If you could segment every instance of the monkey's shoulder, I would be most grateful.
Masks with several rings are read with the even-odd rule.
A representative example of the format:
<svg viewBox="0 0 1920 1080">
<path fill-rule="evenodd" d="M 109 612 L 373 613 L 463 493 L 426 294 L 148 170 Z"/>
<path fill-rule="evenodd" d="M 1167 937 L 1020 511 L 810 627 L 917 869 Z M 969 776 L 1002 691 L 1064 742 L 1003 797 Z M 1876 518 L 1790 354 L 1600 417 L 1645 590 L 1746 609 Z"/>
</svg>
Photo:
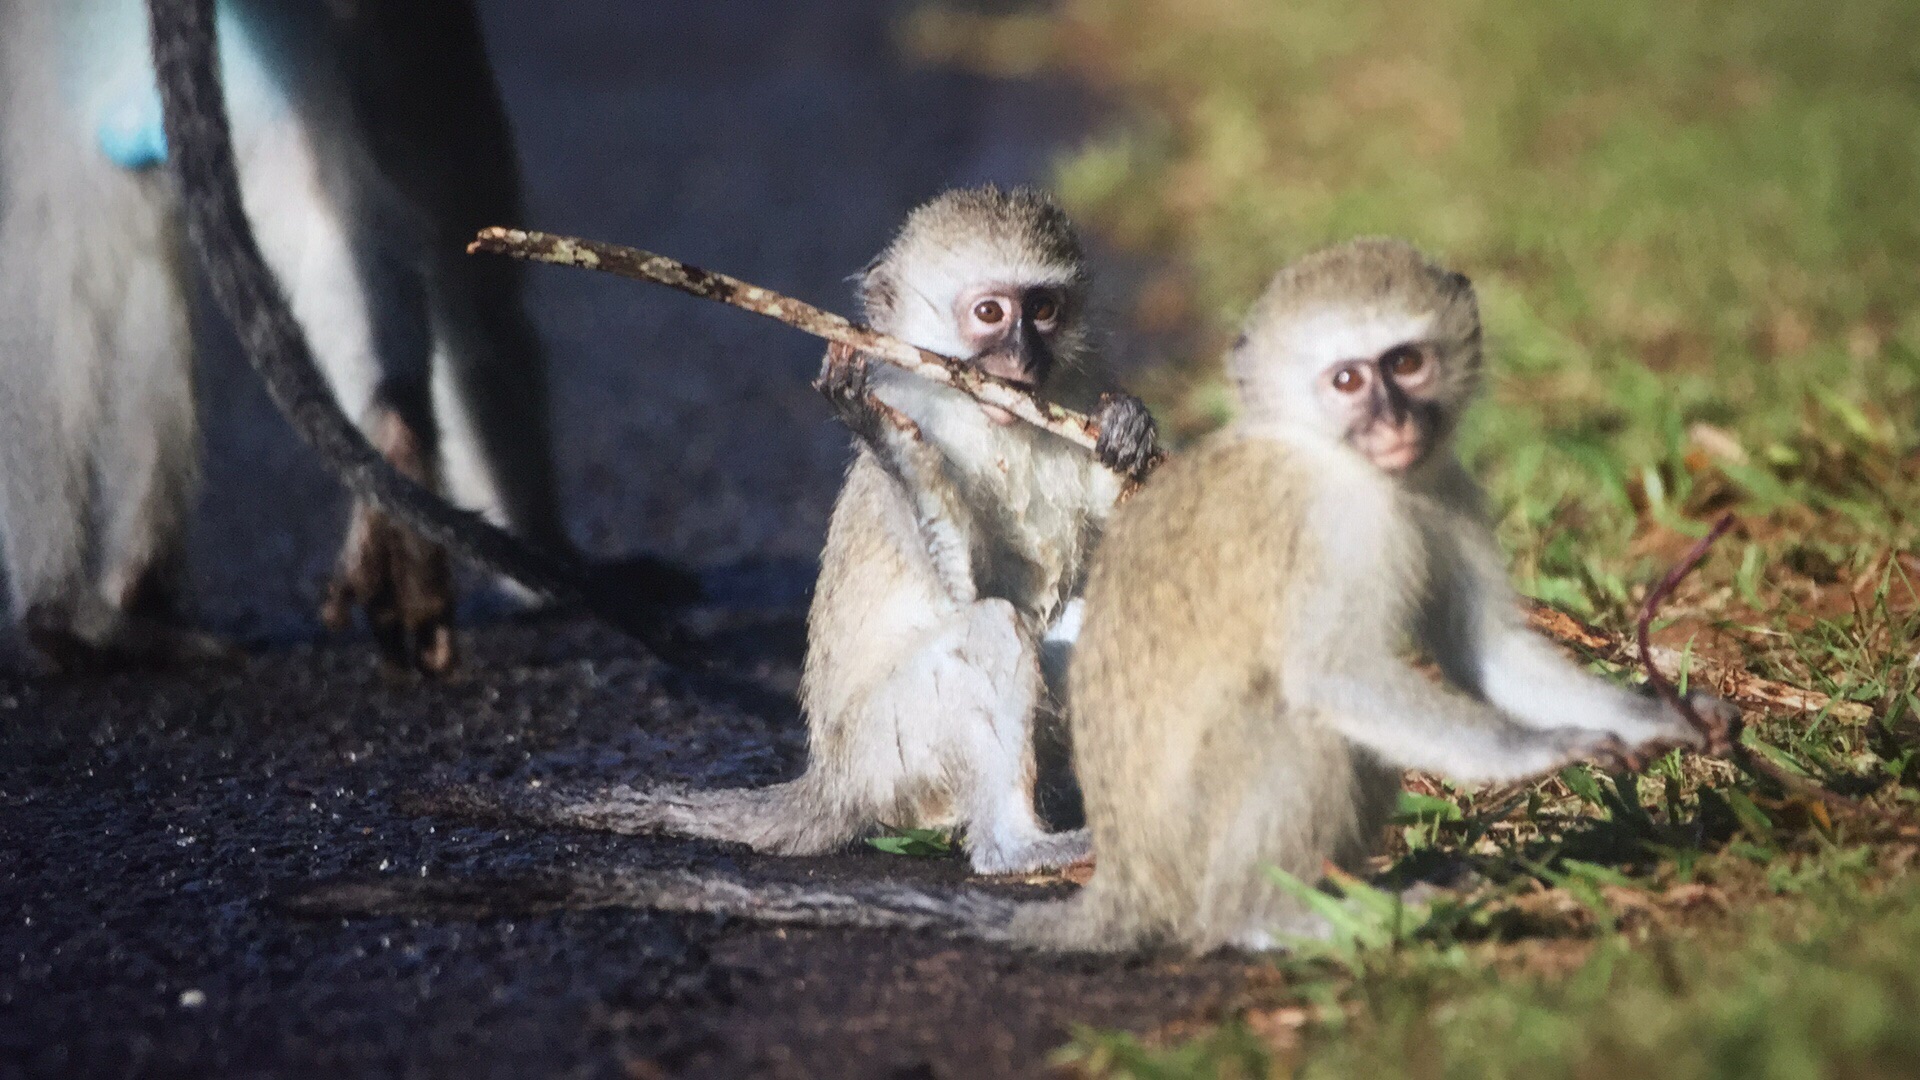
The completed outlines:
<svg viewBox="0 0 1920 1080">
<path fill-rule="evenodd" d="M 1285 446 L 1228 436 L 1211 438 L 1169 459 L 1117 510 L 1095 555 L 1095 575 L 1139 577 L 1146 574 L 1184 591 L 1257 588 L 1259 581 L 1286 574 L 1298 548 L 1304 522 L 1304 504 L 1312 487 L 1299 459 Z"/>
<path fill-rule="evenodd" d="M 1276 535 L 1297 529 L 1313 487 L 1311 460 L 1297 449 L 1277 440 L 1247 437 L 1231 432 L 1213 436 L 1176 455 L 1160 466 L 1139 491 L 1119 509 L 1113 529 L 1120 530 L 1150 521 L 1165 529 L 1214 532 L 1237 521 L 1245 521 L 1248 530 Z"/>
<path fill-rule="evenodd" d="M 1422 531 L 1411 504 L 1400 487 L 1354 454 L 1232 428 L 1170 459 L 1117 513 L 1101 551 L 1139 550 L 1162 562 L 1174 551 L 1239 587 L 1282 590 L 1304 563 L 1361 568 L 1410 564 Z"/>
</svg>

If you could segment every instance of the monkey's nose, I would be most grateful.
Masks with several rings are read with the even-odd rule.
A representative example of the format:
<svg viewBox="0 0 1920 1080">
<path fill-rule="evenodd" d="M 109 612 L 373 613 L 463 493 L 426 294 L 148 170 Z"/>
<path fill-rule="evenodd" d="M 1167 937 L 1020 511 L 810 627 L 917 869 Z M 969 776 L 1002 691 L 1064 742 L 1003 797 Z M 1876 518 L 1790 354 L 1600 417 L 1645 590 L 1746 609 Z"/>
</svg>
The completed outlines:
<svg viewBox="0 0 1920 1080">
<path fill-rule="evenodd" d="M 1001 351 L 997 350 L 983 355 L 977 361 L 979 367 L 988 374 L 1027 389 L 1033 389 L 1037 382 L 1034 372 L 1023 356 L 1011 350 Z"/>
</svg>

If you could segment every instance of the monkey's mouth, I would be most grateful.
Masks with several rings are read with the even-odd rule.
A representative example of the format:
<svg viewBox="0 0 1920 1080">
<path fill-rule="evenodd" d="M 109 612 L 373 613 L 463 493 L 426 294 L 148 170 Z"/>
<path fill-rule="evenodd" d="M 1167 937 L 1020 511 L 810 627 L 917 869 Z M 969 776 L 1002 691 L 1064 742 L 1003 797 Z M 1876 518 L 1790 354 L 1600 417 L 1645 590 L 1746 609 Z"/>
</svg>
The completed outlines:
<svg viewBox="0 0 1920 1080">
<path fill-rule="evenodd" d="M 974 365 L 986 374 L 1030 394 L 1037 391 L 1044 366 L 1018 349 L 1000 348 L 977 355 L 972 361 Z"/>
<path fill-rule="evenodd" d="M 1034 394 L 1038 388 L 1038 382 L 1024 358 L 1018 353 L 1001 351 L 983 354 L 974 361 L 983 372 L 1028 394 Z M 1010 426 L 1017 418 L 1005 409 L 983 403 L 981 407 L 989 419 L 998 426 Z"/>
<path fill-rule="evenodd" d="M 1403 472 L 1418 464 L 1426 455 L 1429 443 L 1417 429 L 1410 430 L 1401 427 L 1373 437 L 1362 437 L 1355 440 L 1355 447 L 1377 468 L 1390 473 Z"/>
<path fill-rule="evenodd" d="M 1369 455 L 1377 467 L 1389 472 L 1400 472 L 1415 466 L 1425 455 L 1424 445 L 1416 440 L 1395 445 L 1389 448 L 1372 451 Z"/>
</svg>

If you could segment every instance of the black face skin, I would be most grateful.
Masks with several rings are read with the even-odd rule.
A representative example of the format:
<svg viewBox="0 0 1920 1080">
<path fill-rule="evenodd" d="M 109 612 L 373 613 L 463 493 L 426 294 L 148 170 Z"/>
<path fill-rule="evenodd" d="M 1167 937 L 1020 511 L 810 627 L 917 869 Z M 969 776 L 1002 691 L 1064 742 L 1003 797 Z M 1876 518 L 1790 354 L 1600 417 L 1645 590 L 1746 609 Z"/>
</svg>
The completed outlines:
<svg viewBox="0 0 1920 1080">
<path fill-rule="evenodd" d="M 1331 366 L 1321 377 L 1322 398 L 1346 420 L 1346 441 L 1385 472 L 1401 473 L 1422 462 L 1442 436 L 1446 411 L 1434 395 L 1438 392 L 1438 358 L 1431 344 L 1408 341 L 1371 359 L 1346 361 Z"/>
<path fill-rule="evenodd" d="M 1067 299 L 1062 288 L 1051 286 L 1022 287 L 1002 285 L 989 285 L 964 292 L 956 303 L 955 317 L 962 337 L 972 348 L 971 361 L 987 373 L 1033 391 L 1045 384 L 1054 366 L 1052 339 L 1064 322 Z"/>
</svg>

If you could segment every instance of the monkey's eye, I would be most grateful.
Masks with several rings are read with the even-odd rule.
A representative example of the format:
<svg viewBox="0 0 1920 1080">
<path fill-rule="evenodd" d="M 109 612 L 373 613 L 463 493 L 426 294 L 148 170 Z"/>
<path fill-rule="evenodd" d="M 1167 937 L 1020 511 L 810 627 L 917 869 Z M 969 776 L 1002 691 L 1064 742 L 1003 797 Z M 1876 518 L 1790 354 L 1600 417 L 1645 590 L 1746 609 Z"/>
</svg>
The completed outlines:
<svg viewBox="0 0 1920 1080">
<path fill-rule="evenodd" d="M 1419 349 L 1409 346 L 1401 346 L 1389 351 L 1381 360 L 1382 367 L 1389 375 L 1398 378 L 1406 378 L 1421 372 L 1426 365 L 1426 357 Z"/>
<path fill-rule="evenodd" d="M 1031 299 L 1027 314 L 1035 323 L 1044 323 L 1053 321 L 1059 315 L 1059 304 L 1056 298 L 1049 294 L 1041 293 Z"/>
<path fill-rule="evenodd" d="M 998 324 L 1005 316 L 1005 308 L 998 300 L 980 300 L 972 309 L 973 316 L 982 323 L 991 324 Z"/>
<path fill-rule="evenodd" d="M 1352 367 L 1346 367 L 1335 372 L 1330 383 L 1335 390 L 1344 394 L 1351 394 L 1359 391 L 1364 387 L 1365 378 L 1359 369 Z"/>
</svg>

